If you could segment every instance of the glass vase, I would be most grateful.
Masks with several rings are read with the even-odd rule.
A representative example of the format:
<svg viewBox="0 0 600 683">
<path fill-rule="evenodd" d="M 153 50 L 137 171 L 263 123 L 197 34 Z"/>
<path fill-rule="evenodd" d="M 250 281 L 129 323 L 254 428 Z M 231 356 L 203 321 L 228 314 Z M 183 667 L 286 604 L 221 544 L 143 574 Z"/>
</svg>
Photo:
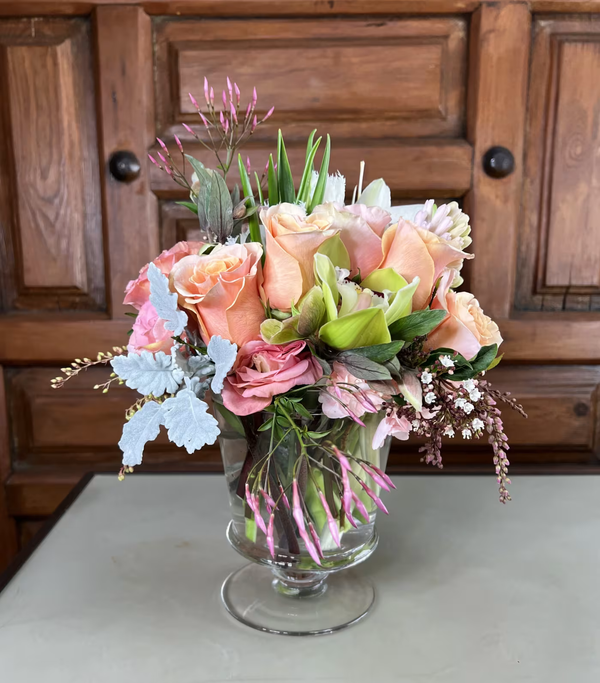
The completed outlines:
<svg viewBox="0 0 600 683">
<path fill-rule="evenodd" d="M 375 525 L 377 506 L 359 482 L 366 482 L 371 492 L 378 496 L 380 491 L 360 463 L 385 471 L 390 444 L 389 438 L 377 449 L 372 448 L 373 435 L 382 415 L 368 414 L 362 418 L 364 426 L 347 419 L 324 421 L 320 414 L 319 430 L 327 433 L 326 442 L 331 453 L 332 446 L 347 454 L 352 470 L 350 479 L 355 501 L 349 521 L 339 500 L 328 490 L 339 538 L 335 539 L 318 494 L 327 490 L 327 477 L 342 477 L 339 463 L 315 443 L 302 454 L 298 439 L 294 431 L 274 445 L 270 430 L 260 431 L 261 425 L 272 416 L 268 412 L 239 419 L 215 405 L 221 431 L 219 439 L 232 517 L 227 529 L 227 537 L 233 549 L 252 562 L 228 577 L 222 586 L 222 600 L 231 615 L 245 624 L 266 632 L 291 635 L 315 635 L 335 632 L 359 621 L 368 613 L 374 602 L 374 588 L 369 580 L 349 570 L 367 559 L 375 551 L 378 541 Z M 262 473 L 273 498 L 279 497 L 275 512 L 265 499 L 260 498 L 260 513 L 265 523 L 273 511 L 273 544 L 270 549 L 266 536 L 257 526 L 254 513 L 246 498 L 246 484 L 264 464 L 267 454 L 271 455 L 268 474 Z M 321 553 L 316 559 L 309 553 L 293 514 L 292 479 L 296 477 L 307 519 L 317 535 Z"/>
</svg>

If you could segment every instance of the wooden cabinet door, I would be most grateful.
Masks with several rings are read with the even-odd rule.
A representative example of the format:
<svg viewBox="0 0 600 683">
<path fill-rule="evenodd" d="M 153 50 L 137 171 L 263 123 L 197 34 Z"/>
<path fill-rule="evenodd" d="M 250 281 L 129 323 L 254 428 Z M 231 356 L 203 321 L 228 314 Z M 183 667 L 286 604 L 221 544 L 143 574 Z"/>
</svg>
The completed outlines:
<svg viewBox="0 0 600 683">
<path fill-rule="evenodd" d="M 0 19 L 0 359 L 3 381 L 0 410 L 0 479 L 11 479 L 0 495 L 0 517 L 7 504 L 10 514 L 32 517 L 49 512 L 83 469 L 93 468 L 104 443 L 102 417 L 107 407 L 122 418 L 124 407 L 92 391 L 94 374 L 59 397 L 47 383 L 69 359 L 95 356 L 97 352 L 126 342 L 129 325 L 122 304 L 124 285 L 159 250 L 156 199 L 148 187 L 145 159 L 153 137 L 152 51 L 150 18 L 138 7 L 105 7 L 86 17 Z M 142 166 L 138 177 L 127 183 L 119 182 L 108 172 L 111 155 L 118 150 L 132 151 Z"/>
</svg>

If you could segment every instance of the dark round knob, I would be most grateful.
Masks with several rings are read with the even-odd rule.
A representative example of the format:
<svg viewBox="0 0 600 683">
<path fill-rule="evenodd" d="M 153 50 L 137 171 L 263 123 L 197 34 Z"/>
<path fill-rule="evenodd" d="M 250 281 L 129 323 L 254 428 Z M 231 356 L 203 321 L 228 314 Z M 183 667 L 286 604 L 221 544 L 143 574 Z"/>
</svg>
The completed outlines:
<svg viewBox="0 0 600 683">
<path fill-rule="evenodd" d="M 515 162 L 513 154 L 506 148 L 499 146 L 495 146 L 488 150 L 483 157 L 483 167 L 486 174 L 493 178 L 505 178 L 513 172 L 515 167 Z"/>
<path fill-rule="evenodd" d="M 119 150 L 112 154 L 109 161 L 109 168 L 112 175 L 117 181 L 128 183 L 136 179 L 140 174 L 141 168 L 139 160 L 133 152 L 124 150 Z"/>
</svg>

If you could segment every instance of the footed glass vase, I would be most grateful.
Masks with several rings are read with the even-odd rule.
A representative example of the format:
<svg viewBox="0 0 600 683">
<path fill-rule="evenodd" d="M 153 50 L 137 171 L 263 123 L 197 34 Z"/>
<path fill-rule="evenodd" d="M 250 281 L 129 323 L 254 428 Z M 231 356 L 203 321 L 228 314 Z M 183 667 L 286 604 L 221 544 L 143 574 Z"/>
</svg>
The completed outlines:
<svg viewBox="0 0 600 683">
<path fill-rule="evenodd" d="M 378 540 L 375 522 L 381 486 L 387 487 L 388 478 L 384 475 L 390 444 L 388 437 L 380 448 L 372 448 L 373 437 L 382 415 L 368 414 L 362 418 L 364 426 L 349 419 L 329 420 L 320 413 L 294 417 L 295 429 L 279 417 L 280 426 L 275 430 L 267 428 L 272 412 L 237 418 L 216 404 L 216 413 L 221 427 L 220 444 L 232 516 L 226 535 L 233 548 L 252 562 L 228 577 L 222 587 L 222 599 L 229 613 L 244 624 L 266 632 L 291 635 L 315 635 L 331 633 L 356 623 L 366 615 L 373 605 L 375 594 L 372 582 L 350 570 L 374 553 Z"/>
</svg>

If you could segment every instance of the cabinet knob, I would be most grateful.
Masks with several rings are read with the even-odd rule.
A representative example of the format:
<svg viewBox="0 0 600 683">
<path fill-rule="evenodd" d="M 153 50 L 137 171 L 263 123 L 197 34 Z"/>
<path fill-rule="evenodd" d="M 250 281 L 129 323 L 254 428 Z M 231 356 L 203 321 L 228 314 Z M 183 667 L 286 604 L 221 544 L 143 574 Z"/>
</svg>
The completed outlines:
<svg viewBox="0 0 600 683">
<path fill-rule="evenodd" d="M 489 149 L 483 156 L 483 168 L 487 175 L 493 178 L 504 178 L 511 174 L 515 168 L 515 160 L 511 151 L 504 147 L 500 146 L 496 146 Z"/>
<path fill-rule="evenodd" d="M 133 152 L 125 150 L 119 150 L 112 154 L 109 161 L 109 168 L 110 172 L 115 179 L 120 182 L 128 183 L 138 178 L 140 174 L 141 168 L 140 162 Z"/>
</svg>

